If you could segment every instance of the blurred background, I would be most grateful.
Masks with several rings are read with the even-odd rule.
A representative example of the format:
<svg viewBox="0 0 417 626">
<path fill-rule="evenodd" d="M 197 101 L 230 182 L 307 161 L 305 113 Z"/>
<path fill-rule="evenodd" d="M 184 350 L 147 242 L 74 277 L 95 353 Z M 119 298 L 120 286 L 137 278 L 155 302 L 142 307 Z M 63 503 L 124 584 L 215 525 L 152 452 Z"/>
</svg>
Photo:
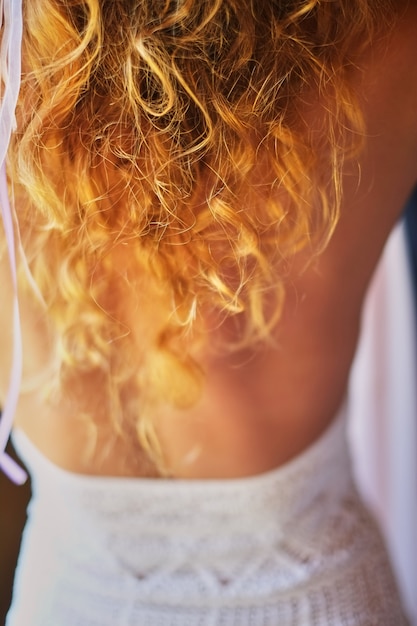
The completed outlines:
<svg viewBox="0 0 417 626">
<path fill-rule="evenodd" d="M 4 626 L 5 618 L 11 599 L 13 577 L 19 550 L 21 535 L 26 518 L 26 508 L 30 498 L 31 490 L 30 479 L 22 486 L 15 486 L 0 470 L 0 626 Z M 18 459 L 10 443 L 8 444 L 7 450 L 11 457 Z"/>
</svg>

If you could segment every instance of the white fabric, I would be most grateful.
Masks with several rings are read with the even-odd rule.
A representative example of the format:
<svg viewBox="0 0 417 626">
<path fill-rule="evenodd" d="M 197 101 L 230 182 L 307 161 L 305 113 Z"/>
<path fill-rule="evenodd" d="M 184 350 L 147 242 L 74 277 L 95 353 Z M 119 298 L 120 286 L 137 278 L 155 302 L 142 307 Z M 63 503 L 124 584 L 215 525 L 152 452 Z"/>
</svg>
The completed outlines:
<svg viewBox="0 0 417 626">
<path fill-rule="evenodd" d="M 13 221 L 13 217 L 9 201 L 6 174 L 6 156 L 12 132 L 16 127 L 15 110 L 20 88 L 21 70 L 21 43 L 23 26 L 22 19 L 22 0 L 0 0 L 0 28 L 1 32 L 0 55 L 0 209 L 0 216 L 3 222 L 8 251 L 14 295 L 13 300 L 13 349 L 10 382 L 0 421 L 0 468 L 13 480 L 19 484 L 25 482 L 26 474 L 5 451 L 6 446 L 11 430 L 19 393 L 22 369 L 22 352 L 19 305 L 17 291 L 16 262 Z"/>
<path fill-rule="evenodd" d="M 408 613 L 413 625 L 417 626 L 417 385 L 416 326 L 412 285 L 406 247 L 404 225 L 400 224 L 390 238 L 369 290 L 364 312 L 362 333 L 352 373 L 349 397 L 349 415 L 357 480 L 365 499 L 376 515 L 384 532 Z"/>
<path fill-rule="evenodd" d="M 14 599 L 6 626 L 371 626 L 400 626 L 404 624 L 394 584 L 379 535 L 358 498 L 350 474 L 350 463 L 345 434 L 345 420 L 343 412 L 311 448 L 279 469 L 255 477 L 232 480 L 162 480 L 79 476 L 59 469 L 43 457 L 20 430 L 14 433 L 15 444 L 33 475 L 33 495 L 19 563 Z"/>
</svg>

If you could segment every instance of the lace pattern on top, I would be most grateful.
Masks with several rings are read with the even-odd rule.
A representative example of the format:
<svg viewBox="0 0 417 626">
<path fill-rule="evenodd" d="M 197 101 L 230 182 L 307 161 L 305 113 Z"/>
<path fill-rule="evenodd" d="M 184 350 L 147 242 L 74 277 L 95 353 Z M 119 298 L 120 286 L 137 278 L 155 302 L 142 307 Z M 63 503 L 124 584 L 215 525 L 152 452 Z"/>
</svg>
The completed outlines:
<svg viewBox="0 0 417 626">
<path fill-rule="evenodd" d="M 322 437 L 302 454 L 277 470 L 249 478 L 226 480 L 165 480 L 79 476 L 60 469 L 45 459 L 19 430 L 14 434 L 16 445 L 34 475 L 34 492 L 23 547 L 14 604 L 7 626 L 18 626 L 29 623 L 33 626 L 114 626 L 210 626 L 351 626 L 375 624 L 386 626 L 404 624 L 395 587 L 378 532 L 360 502 L 351 481 L 349 457 L 345 440 L 343 416 L 339 416 Z"/>
</svg>

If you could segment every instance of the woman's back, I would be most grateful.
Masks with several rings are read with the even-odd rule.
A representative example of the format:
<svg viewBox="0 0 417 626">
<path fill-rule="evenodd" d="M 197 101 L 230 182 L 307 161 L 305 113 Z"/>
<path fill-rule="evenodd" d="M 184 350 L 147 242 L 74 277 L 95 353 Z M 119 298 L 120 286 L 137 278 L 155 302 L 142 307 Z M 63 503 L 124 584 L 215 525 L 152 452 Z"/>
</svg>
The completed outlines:
<svg viewBox="0 0 417 626">
<path fill-rule="evenodd" d="M 22 248 L 18 261 L 23 353 L 23 379 L 15 420 L 15 443 L 33 475 L 33 487 L 8 626 L 62 626 L 228 624 L 238 626 L 403 624 L 402 612 L 388 559 L 377 529 L 362 505 L 352 480 L 342 404 L 360 327 L 361 308 L 367 286 L 385 242 L 417 177 L 417 79 L 414 58 L 417 5 L 393 9 L 385 0 L 238 3 L 230 0 L 128 3 L 124 0 L 38 3 L 24 2 L 23 76 L 8 164 Z M 0 265 L 4 305 L 0 312 L 0 391 L 5 397 L 10 367 L 13 290 L 4 253 Z"/>
<path fill-rule="evenodd" d="M 153 419 L 158 440 L 171 475 L 190 478 L 231 477 L 260 473 L 282 464 L 309 444 L 326 428 L 342 402 L 359 329 L 362 302 L 368 282 L 386 239 L 416 178 L 417 130 L 415 126 L 416 92 L 413 62 L 416 12 L 413 6 L 398 23 L 393 30 L 366 53 L 365 60 L 359 58 L 351 79 L 363 105 L 367 134 L 365 148 L 358 161 L 346 162 L 343 173 L 343 197 L 340 220 L 330 243 L 322 254 L 307 266 L 312 250 L 308 247 L 286 262 L 284 309 L 270 341 L 261 345 L 248 346 L 226 353 L 216 348 L 226 341 L 236 341 L 242 332 L 241 314 L 223 321 L 207 307 L 203 324 L 210 337 L 209 343 L 196 349 L 204 374 L 203 390 L 199 401 L 188 408 L 176 408 L 166 403 L 154 409 Z M 37 311 L 32 297 L 22 294 L 25 367 L 23 386 L 16 422 L 50 459 L 68 469 L 87 473 L 140 475 L 151 471 L 136 445 L 121 438 L 114 440 L 113 428 L 102 415 L 96 415 L 95 436 L 91 436 L 92 424 L 78 414 L 77 400 L 47 401 L 41 386 L 43 370 L 48 379 L 48 338 L 41 308 Z M 117 296 L 131 326 L 131 335 L 139 369 L 143 344 L 166 319 L 157 306 L 165 297 L 142 279 L 128 274 L 136 271 L 129 257 L 130 251 L 122 246 L 113 257 L 121 279 Z M 253 205 L 263 206 L 270 176 L 261 164 L 251 174 L 254 188 Z M 321 104 L 314 95 L 312 103 L 305 103 L 304 118 L 311 129 L 319 130 L 322 113 Z M 100 405 L 100 383 L 92 375 L 86 384 L 81 385 L 79 394 L 96 397 Z M 10 312 L 2 310 L 2 344 L 7 345 Z M 7 381 L 8 351 L 2 351 L 3 390 Z M 7 282 L 7 268 L 4 256 L 2 265 L 3 283 Z M 174 368 L 172 386 L 176 385 Z"/>
</svg>

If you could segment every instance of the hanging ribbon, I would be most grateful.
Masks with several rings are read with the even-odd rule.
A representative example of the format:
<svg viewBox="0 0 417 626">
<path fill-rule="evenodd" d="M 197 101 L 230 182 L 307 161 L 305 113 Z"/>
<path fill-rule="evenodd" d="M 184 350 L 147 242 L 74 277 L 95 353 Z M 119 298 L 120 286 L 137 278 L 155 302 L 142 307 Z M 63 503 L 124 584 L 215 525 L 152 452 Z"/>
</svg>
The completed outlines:
<svg viewBox="0 0 417 626">
<path fill-rule="evenodd" d="M 16 254 L 13 224 L 13 218 L 8 195 L 6 171 L 6 157 L 12 131 L 16 128 L 15 111 L 20 87 L 21 71 L 22 11 L 22 0 L 0 0 L 0 14 L 2 33 L 2 37 L 0 49 L 0 70 L 2 93 L 0 108 L 0 205 L 6 239 L 14 293 L 13 304 L 13 349 L 10 382 L 0 422 L 0 467 L 12 480 L 18 484 L 25 482 L 27 476 L 23 469 L 4 451 L 9 437 L 18 400 L 22 371 L 22 343 L 17 285 Z"/>
</svg>

